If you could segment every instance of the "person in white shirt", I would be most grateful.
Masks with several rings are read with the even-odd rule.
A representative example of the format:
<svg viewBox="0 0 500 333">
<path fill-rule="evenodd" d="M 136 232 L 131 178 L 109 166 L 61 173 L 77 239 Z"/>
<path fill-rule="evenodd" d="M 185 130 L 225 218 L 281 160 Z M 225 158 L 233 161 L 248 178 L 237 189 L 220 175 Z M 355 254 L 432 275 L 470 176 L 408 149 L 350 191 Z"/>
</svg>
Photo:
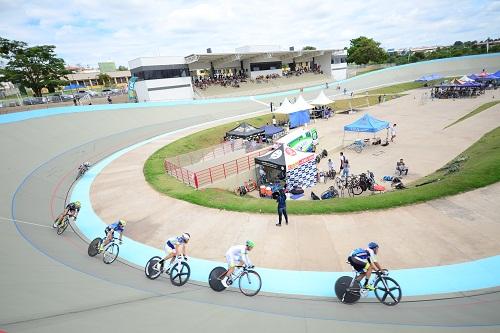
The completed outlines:
<svg viewBox="0 0 500 333">
<path fill-rule="evenodd" d="M 393 126 L 391 128 L 391 142 L 394 142 L 394 140 L 396 137 L 396 128 L 397 124 L 393 124 Z"/>
<path fill-rule="evenodd" d="M 228 269 L 225 275 L 221 281 L 222 285 L 227 288 L 231 283 L 232 285 L 231 275 L 234 271 L 236 266 L 252 266 L 251 262 L 248 257 L 248 253 L 254 248 L 255 244 L 252 240 L 247 240 L 245 245 L 237 245 L 230 247 L 226 253 L 226 260 L 228 265 Z"/>
</svg>

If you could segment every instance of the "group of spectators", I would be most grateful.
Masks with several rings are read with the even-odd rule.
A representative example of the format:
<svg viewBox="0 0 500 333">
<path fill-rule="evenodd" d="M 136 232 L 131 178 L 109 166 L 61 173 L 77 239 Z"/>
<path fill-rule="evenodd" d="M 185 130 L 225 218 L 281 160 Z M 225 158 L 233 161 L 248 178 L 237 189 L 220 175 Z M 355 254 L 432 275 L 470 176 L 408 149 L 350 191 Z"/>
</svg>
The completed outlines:
<svg viewBox="0 0 500 333">
<path fill-rule="evenodd" d="M 318 118 L 322 118 L 327 119 L 333 115 L 334 113 L 333 109 L 331 107 L 327 106 L 316 106 L 310 111 L 311 113 L 311 118 L 315 119 Z"/>
<path fill-rule="evenodd" d="M 439 86 L 432 88 L 431 93 L 431 98 L 447 99 L 452 98 L 452 99 L 457 98 L 465 98 L 478 96 L 485 93 L 484 87 L 471 87 L 449 86 Z"/>
<path fill-rule="evenodd" d="M 239 88 L 241 82 L 246 82 L 247 77 L 243 74 L 218 74 L 213 77 L 201 77 L 193 78 L 193 84 L 195 87 L 203 90 L 207 88 L 208 86 L 219 85 L 223 87 L 232 87 Z"/>
<path fill-rule="evenodd" d="M 293 70 L 286 71 L 283 72 L 283 76 L 288 77 L 299 76 L 306 73 L 323 74 L 323 71 L 321 70 L 321 66 L 316 64 L 315 66 L 311 67 L 298 67 Z"/>
<path fill-rule="evenodd" d="M 264 76 L 264 75 L 257 76 L 255 79 L 257 83 L 259 83 L 263 81 L 266 82 L 271 79 L 276 79 L 282 77 L 279 74 L 275 73 L 271 74 L 269 74 Z"/>
</svg>

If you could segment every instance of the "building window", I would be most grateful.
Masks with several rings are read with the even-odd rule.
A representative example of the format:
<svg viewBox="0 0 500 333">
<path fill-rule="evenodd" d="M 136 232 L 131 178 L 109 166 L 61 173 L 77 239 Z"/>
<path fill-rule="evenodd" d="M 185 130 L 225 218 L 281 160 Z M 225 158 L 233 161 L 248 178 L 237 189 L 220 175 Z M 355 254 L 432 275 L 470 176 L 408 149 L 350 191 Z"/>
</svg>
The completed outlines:
<svg viewBox="0 0 500 333">
<path fill-rule="evenodd" d="M 282 62 L 280 61 L 276 62 L 271 62 L 251 63 L 250 65 L 251 71 L 255 71 L 272 70 L 281 69 L 282 67 Z"/>
<path fill-rule="evenodd" d="M 147 80 L 152 80 L 170 78 L 189 77 L 189 69 L 187 65 L 180 64 L 178 65 L 169 65 L 155 66 L 141 67 L 131 70 L 132 75 L 138 77 L 138 81 Z"/>
</svg>

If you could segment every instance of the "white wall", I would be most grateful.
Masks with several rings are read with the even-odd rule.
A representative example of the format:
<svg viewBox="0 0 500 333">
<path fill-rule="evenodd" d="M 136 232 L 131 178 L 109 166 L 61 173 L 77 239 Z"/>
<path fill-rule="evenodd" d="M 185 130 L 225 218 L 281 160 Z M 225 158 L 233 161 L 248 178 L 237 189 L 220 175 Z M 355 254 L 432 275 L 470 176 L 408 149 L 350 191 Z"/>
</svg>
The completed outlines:
<svg viewBox="0 0 500 333">
<path fill-rule="evenodd" d="M 343 80 L 347 78 L 347 63 L 341 63 L 337 64 L 331 64 L 331 74 L 334 81 L 336 81 Z"/>
<path fill-rule="evenodd" d="M 129 61 L 129 68 L 132 69 L 144 66 L 170 65 L 173 64 L 185 64 L 185 59 L 181 56 L 162 56 L 158 57 L 143 57 L 134 59 Z"/>
<path fill-rule="evenodd" d="M 251 72 L 251 79 L 255 79 L 257 76 L 264 75 L 277 74 L 281 76 L 282 76 L 282 69 L 280 68 L 281 69 L 269 70 L 255 71 Z"/>
<path fill-rule="evenodd" d="M 136 90 L 139 102 L 150 101 L 165 101 L 170 100 L 193 99 L 194 95 L 190 77 L 186 77 L 182 78 L 173 78 L 154 80 L 136 81 L 135 90 Z M 190 85 L 186 87 L 176 88 L 168 88 L 170 87 L 179 85 Z M 165 89 L 151 90 L 155 88 L 163 88 Z"/>
<path fill-rule="evenodd" d="M 325 54 L 321 56 L 318 56 L 314 58 L 316 64 L 320 65 L 320 67 L 324 74 L 328 76 L 331 76 L 332 73 L 331 70 L 329 70 L 331 63 L 332 52 L 325 52 Z"/>
</svg>

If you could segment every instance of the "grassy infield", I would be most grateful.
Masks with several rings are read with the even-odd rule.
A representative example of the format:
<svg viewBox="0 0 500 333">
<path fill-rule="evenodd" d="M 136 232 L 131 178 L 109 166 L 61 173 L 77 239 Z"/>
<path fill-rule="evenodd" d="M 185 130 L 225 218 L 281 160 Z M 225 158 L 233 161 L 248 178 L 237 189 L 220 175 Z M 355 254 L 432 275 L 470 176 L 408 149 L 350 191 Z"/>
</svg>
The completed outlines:
<svg viewBox="0 0 500 333">
<path fill-rule="evenodd" d="M 388 208 L 421 202 L 470 190 L 491 184 L 500 180 L 500 173 L 497 168 L 500 163 L 500 126 L 484 136 L 459 156 L 468 156 L 465 161 L 454 163 L 456 159 L 441 169 L 419 180 L 414 184 L 410 184 L 409 189 L 390 192 L 379 195 L 350 198 L 342 198 L 325 201 L 290 201 L 287 205 L 288 212 L 294 214 L 322 214 L 338 212 L 350 212 Z M 181 183 L 174 178 L 167 175 L 163 169 L 163 162 L 165 158 L 211 146 L 218 143 L 226 131 L 237 126 L 235 122 L 195 133 L 178 140 L 156 151 L 146 162 L 144 168 L 144 175 L 149 184 L 156 190 L 169 196 L 203 206 L 234 211 L 274 213 L 276 209 L 275 201 L 246 197 L 242 198 L 229 191 L 217 189 L 209 189 L 195 190 Z M 399 85 L 370 91 L 370 94 L 392 94 L 399 93 L 422 85 L 415 83 L 406 83 Z M 499 102 L 491 102 L 483 105 L 448 126 L 449 127 L 494 105 Z M 248 119 L 254 126 L 260 126 L 271 120 L 270 115 Z M 453 164 L 459 164 L 459 170 L 455 172 L 449 172 L 448 167 Z M 416 185 L 428 182 L 428 184 L 421 186 Z"/>
</svg>

